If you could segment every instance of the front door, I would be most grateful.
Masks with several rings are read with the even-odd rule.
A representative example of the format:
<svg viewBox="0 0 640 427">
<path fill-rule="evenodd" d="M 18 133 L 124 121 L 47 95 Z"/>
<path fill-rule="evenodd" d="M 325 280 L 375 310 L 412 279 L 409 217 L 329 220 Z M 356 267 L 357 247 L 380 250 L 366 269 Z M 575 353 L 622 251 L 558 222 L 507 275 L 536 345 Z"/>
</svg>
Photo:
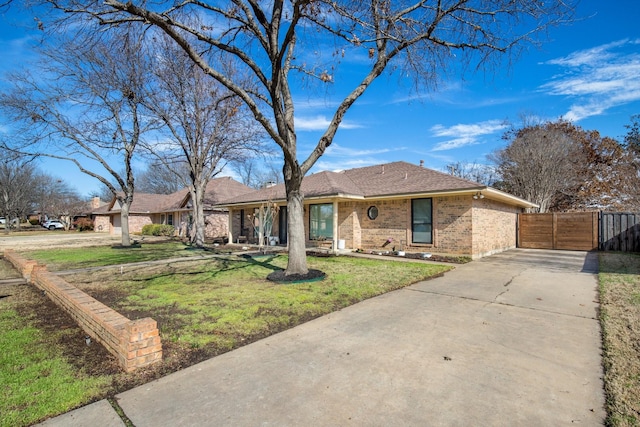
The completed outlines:
<svg viewBox="0 0 640 427">
<path fill-rule="evenodd" d="M 285 245 L 287 244 L 287 237 L 288 233 L 287 226 L 287 206 L 282 206 L 279 211 L 279 240 L 280 244 Z"/>
</svg>

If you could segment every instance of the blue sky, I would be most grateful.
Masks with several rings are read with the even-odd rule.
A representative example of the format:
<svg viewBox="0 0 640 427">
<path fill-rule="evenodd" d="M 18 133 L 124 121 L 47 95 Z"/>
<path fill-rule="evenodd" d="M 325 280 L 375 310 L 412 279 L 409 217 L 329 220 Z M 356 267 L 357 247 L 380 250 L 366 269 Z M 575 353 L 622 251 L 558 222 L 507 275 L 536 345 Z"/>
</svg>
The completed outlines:
<svg viewBox="0 0 640 427">
<path fill-rule="evenodd" d="M 397 76 L 381 76 L 347 114 L 334 142 L 312 170 L 339 170 L 400 160 L 417 164 L 421 160 L 425 160 L 425 166 L 441 170 L 448 164 L 456 161 L 486 163 L 486 155 L 504 146 L 505 120 L 517 123 L 522 114 L 553 120 L 563 117 L 588 130 L 598 130 L 602 135 L 621 140 L 631 116 L 640 113 L 640 7 L 639 0 L 618 0 L 611 2 L 596 0 L 582 0 L 577 9 L 577 21 L 567 26 L 551 29 L 546 43 L 540 49 L 530 48 L 510 67 L 497 70 L 492 73 L 465 74 L 464 79 L 452 75 L 449 80 L 442 81 L 437 90 L 416 98 L 410 97 L 410 83 L 399 84 Z M 296 118 L 300 156 L 306 156 L 313 147 L 332 115 L 342 86 L 336 81 L 335 87 L 296 94 L 297 111 Z M 30 55 L 28 45 L 37 32 L 27 17 L 17 15 L 11 9 L 0 15 L 0 73 L 25 63 Z M 43 170 L 67 180 L 85 196 L 100 187 L 96 181 L 73 170 L 72 166 L 59 162 L 46 161 L 42 165 Z M 0 116 L 0 132 L 8 126 Z"/>
</svg>

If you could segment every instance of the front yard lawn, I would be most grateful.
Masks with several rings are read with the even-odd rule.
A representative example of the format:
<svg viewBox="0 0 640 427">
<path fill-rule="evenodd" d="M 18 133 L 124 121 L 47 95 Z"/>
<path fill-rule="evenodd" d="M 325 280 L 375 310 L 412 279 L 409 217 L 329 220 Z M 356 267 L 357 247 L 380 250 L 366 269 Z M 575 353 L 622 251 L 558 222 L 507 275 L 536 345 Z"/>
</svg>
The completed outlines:
<svg viewBox="0 0 640 427">
<path fill-rule="evenodd" d="M 63 270 L 123 264 L 158 260 L 171 258 L 192 257 L 215 254 L 221 252 L 216 249 L 196 249 L 178 241 L 170 241 L 158 243 L 143 243 L 142 245 L 115 249 L 110 246 L 100 246 L 62 249 L 60 248 L 20 252 L 27 258 L 36 260 L 42 264 L 46 264 L 49 271 L 59 271 Z"/>
<path fill-rule="evenodd" d="M 600 315 L 603 337 L 603 361 L 605 373 L 605 388 L 607 411 L 606 426 L 640 426 L 640 255 L 610 252 L 600 253 L 600 271 L 599 275 L 601 308 Z"/>
<path fill-rule="evenodd" d="M 345 257 L 309 257 L 309 268 L 321 270 L 328 274 L 324 281 L 292 284 L 279 284 L 265 280 L 269 272 L 286 267 L 287 257 L 282 255 L 247 257 L 227 255 L 218 258 L 169 260 L 165 263 L 121 268 L 126 250 L 132 253 L 131 260 L 158 260 L 159 253 L 148 254 L 155 245 L 143 245 L 142 250 L 85 248 L 31 252 L 24 255 L 46 262 L 51 270 L 73 269 L 85 266 L 116 264 L 112 267 L 64 276 L 68 281 L 131 319 L 151 317 L 157 320 L 163 344 L 164 361 L 152 367 L 128 374 L 114 370 L 115 359 L 97 345 L 85 346 L 83 334 L 67 316 L 50 316 L 53 309 L 43 296 L 31 286 L 20 285 L 23 292 L 0 299 L 0 311 L 9 310 L 20 315 L 8 316 L 3 328 L 29 333 L 25 347 L 38 346 L 47 348 L 51 353 L 47 358 L 61 357 L 76 368 L 62 380 L 73 386 L 84 381 L 96 381 L 93 386 L 83 385 L 84 393 L 74 397 L 74 402 L 55 405 L 32 397 L 19 399 L 17 390 L 5 387 L 5 376 L 0 383 L 0 389 L 6 390 L 0 403 L 0 426 L 30 425 L 46 416 L 53 416 L 80 405 L 109 396 L 177 370 L 365 299 L 441 274 L 452 267 L 442 265 Z M 33 362 L 18 362 L 18 365 L 2 365 L 2 370 L 27 372 L 25 367 Z M 173 257 L 176 251 L 193 252 L 168 245 L 164 255 Z M 31 378 L 24 378 L 19 381 L 35 381 L 43 373 L 37 370 Z M 47 375 L 58 375 L 52 368 Z M 63 331 L 59 335 L 48 331 Z M 31 329 L 45 332 L 31 333 Z"/>
<path fill-rule="evenodd" d="M 84 333 L 65 315 L 30 285 L 2 285 L 0 303 L 0 427 L 27 426 L 49 416 L 65 412 L 103 396 L 110 390 L 115 366 L 111 362 L 111 372 L 96 369 L 86 361 L 94 361 L 102 356 L 104 361 L 106 351 L 94 346 L 90 348 L 83 344 Z M 100 362 L 98 366 L 104 367 L 104 362 Z"/>
<path fill-rule="evenodd" d="M 67 280 L 97 299 L 132 319 L 149 316 L 157 320 L 164 345 L 183 347 L 184 351 L 202 349 L 209 355 L 215 355 L 363 300 L 442 273 L 451 268 L 441 265 L 384 261 L 348 257 L 308 258 L 309 267 L 327 272 L 325 281 L 291 284 L 278 284 L 265 279 L 270 272 L 286 267 L 287 256 L 272 255 L 256 257 L 227 256 L 205 260 L 187 260 L 133 269 L 95 271 L 66 276 Z"/>
</svg>

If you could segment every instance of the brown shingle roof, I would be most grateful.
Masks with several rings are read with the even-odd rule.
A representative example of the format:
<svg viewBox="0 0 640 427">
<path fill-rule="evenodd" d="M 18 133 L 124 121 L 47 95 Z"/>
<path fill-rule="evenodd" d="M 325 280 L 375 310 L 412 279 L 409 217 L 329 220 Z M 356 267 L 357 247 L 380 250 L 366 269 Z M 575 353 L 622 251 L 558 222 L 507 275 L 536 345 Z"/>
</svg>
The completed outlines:
<svg viewBox="0 0 640 427">
<path fill-rule="evenodd" d="M 386 164 L 347 170 L 343 172 L 359 187 L 365 197 L 386 196 L 405 194 L 413 194 L 430 192 L 451 191 L 484 188 L 484 185 L 444 173 L 405 162 L 400 161 Z"/>
<path fill-rule="evenodd" d="M 255 190 L 229 177 L 224 177 L 211 180 L 208 185 L 205 194 L 204 207 L 209 207 L 219 204 L 224 201 L 237 196 L 253 192 Z"/>
<path fill-rule="evenodd" d="M 130 213 L 153 213 L 170 212 L 183 209 L 189 193 L 188 189 L 182 189 L 174 193 L 168 195 L 144 193 L 134 193 L 133 201 L 130 209 Z M 250 192 L 255 190 L 238 182 L 229 177 L 223 177 L 221 178 L 215 178 L 209 181 L 205 194 L 205 209 L 211 208 L 211 206 L 220 204 L 223 200 Z M 120 208 L 117 204 L 113 203 L 113 205 L 107 205 L 108 209 L 103 208 L 93 211 L 96 213 L 120 212 Z"/>
<path fill-rule="evenodd" d="M 481 189 L 487 187 L 478 183 L 405 162 L 400 161 L 386 164 L 347 170 L 340 172 L 321 172 L 307 176 L 303 179 L 301 190 L 305 197 L 333 197 L 340 196 L 364 198 L 451 191 Z M 225 204 L 236 204 L 256 202 L 266 200 L 281 201 L 286 200 L 284 183 L 272 187 L 255 191 L 226 201 Z"/>
</svg>

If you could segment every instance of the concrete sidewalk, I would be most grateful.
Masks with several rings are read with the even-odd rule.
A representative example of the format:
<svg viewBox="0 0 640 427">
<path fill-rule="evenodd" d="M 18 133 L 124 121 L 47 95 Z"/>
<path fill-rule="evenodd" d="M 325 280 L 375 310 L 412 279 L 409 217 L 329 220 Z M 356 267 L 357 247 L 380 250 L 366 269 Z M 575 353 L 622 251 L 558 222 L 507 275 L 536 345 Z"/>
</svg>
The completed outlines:
<svg viewBox="0 0 640 427">
<path fill-rule="evenodd" d="M 524 425 L 602 425 L 605 416 L 597 303 L 596 260 L 583 252 L 513 250 L 458 267 L 442 277 L 377 297 L 220 356 L 116 396 L 118 404 L 135 426 L 252 425 L 303 426 L 377 425 L 382 426 L 417 425 L 421 426 L 480 425 L 505 426 Z M 42 423 L 47 426 L 124 425 L 108 402 L 102 401 Z"/>
</svg>

